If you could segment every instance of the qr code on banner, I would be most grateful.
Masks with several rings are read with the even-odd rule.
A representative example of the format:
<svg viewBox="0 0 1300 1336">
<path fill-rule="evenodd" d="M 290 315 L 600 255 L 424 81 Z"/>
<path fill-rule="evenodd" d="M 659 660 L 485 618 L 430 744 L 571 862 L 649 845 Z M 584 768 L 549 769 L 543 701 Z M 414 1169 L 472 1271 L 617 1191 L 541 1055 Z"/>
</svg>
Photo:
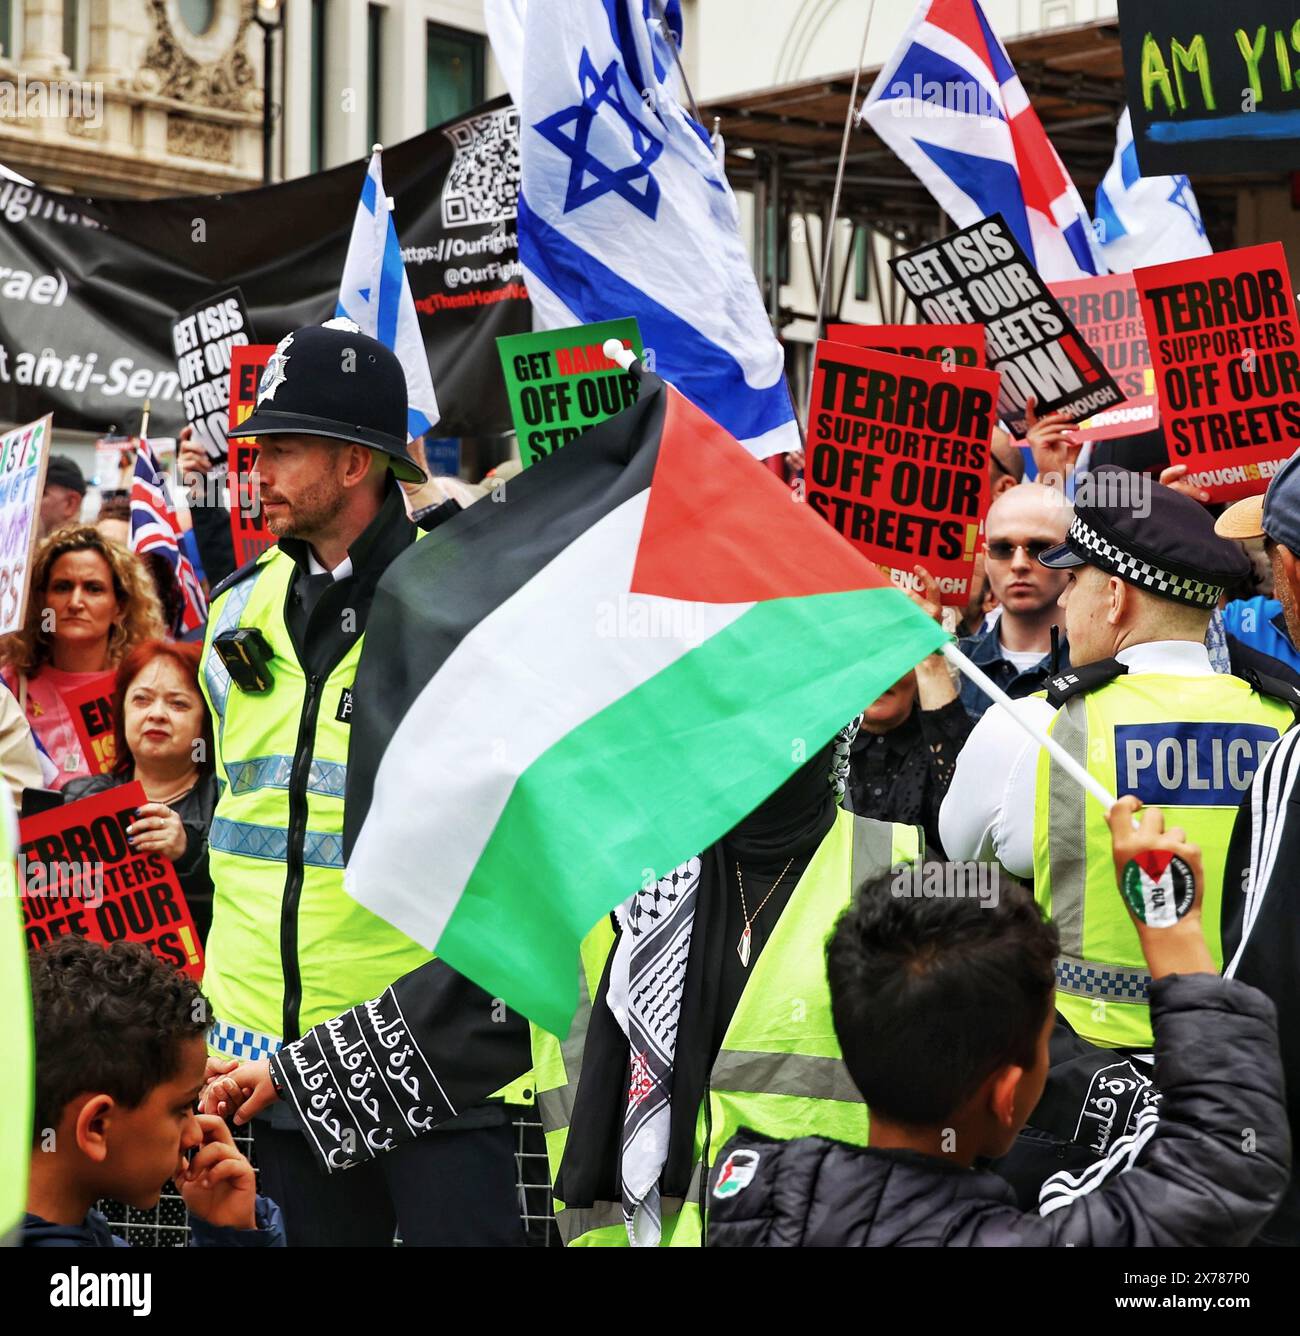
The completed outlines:
<svg viewBox="0 0 1300 1336">
<path fill-rule="evenodd" d="M 454 147 L 454 159 L 443 187 L 441 206 L 443 227 L 493 224 L 516 217 L 520 179 L 519 118 L 518 108 L 510 107 L 466 119 L 449 127 L 444 131 Z"/>
</svg>

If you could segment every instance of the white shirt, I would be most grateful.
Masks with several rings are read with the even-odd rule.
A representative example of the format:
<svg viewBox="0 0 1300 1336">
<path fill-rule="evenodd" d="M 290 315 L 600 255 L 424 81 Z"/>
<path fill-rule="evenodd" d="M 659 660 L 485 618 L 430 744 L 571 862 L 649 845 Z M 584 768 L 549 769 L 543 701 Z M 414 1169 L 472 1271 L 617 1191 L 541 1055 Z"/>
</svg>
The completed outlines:
<svg viewBox="0 0 1300 1336">
<path fill-rule="evenodd" d="M 335 582 L 348 577 L 353 573 L 351 558 L 349 554 L 339 565 L 329 572 Z M 310 575 L 316 575 L 327 573 L 327 569 L 316 556 L 313 549 L 308 546 L 308 570 Z"/>
<path fill-rule="evenodd" d="M 1035 800 L 1039 748 L 1000 705 L 991 705 L 975 726 L 960 753 L 952 781 L 939 813 L 939 835 L 948 858 L 959 861 L 997 859 L 1014 877 L 1032 879 Z M 1159 673 L 1180 676 L 1202 676 L 1214 673 L 1204 644 L 1188 641 L 1157 641 L 1122 649 L 1115 657 L 1133 673 Z M 1057 711 L 1044 698 L 1028 697 L 1014 701 L 1015 713 L 1046 733 Z"/>
</svg>

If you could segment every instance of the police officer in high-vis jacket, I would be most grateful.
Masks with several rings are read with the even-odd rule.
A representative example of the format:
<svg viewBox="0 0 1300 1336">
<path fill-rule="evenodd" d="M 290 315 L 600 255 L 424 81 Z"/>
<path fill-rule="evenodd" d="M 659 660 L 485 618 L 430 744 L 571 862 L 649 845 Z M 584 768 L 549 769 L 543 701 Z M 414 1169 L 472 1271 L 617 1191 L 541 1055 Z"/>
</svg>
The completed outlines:
<svg viewBox="0 0 1300 1336">
<path fill-rule="evenodd" d="M 215 1015 L 209 1045 L 215 1057 L 242 1063 L 264 1058 L 322 1021 L 382 992 L 394 980 L 429 961 L 430 953 L 357 903 L 344 891 L 342 838 L 353 683 L 375 587 L 384 571 L 418 536 L 397 483 L 422 484 L 425 474 L 408 453 L 406 379 L 395 354 L 347 320 L 297 330 L 279 342 L 262 378 L 254 412 L 232 436 L 258 438 L 255 486 L 276 544 L 214 590 L 201 676 L 213 718 L 220 795 L 210 833 L 210 863 L 215 892 L 204 985 Z M 388 1158 L 381 1168 L 327 1177 L 317 1169 L 316 1142 L 347 1093 L 330 1084 L 299 1104 L 281 1103 L 255 1124 L 256 1151 L 266 1191 L 282 1205 L 290 1244 L 389 1244 L 398 1224 L 407 1243 L 521 1243 L 511 1129 L 500 1103 L 464 1110 L 445 1134 L 428 1137 Z M 488 997 L 447 970 L 440 972 L 439 1011 L 462 1028 L 468 1052 L 475 1027 L 490 1024 Z M 412 509 L 427 528 L 457 506 Z M 519 1045 L 526 1049 L 526 1030 L 516 1017 Z M 357 1051 L 349 1062 L 374 1062 Z"/>
<path fill-rule="evenodd" d="M 1291 684 L 1257 676 L 1251 681 L 1213 672 L 1205 644 L 1208 622 L 1227 585 L 1249 573 L 1249 560 L 1239 545 L 1216 536 L 1211 516 L 1196 502 L 1137 474 L 1108 465 L 1093 472 L 1078 499 L 1066 542 L 1038 557 L 1047 566 L 1070 569 L 1071 581 L 1062 595 L 1073 669 L 1051 680 L 1047 694 L 1014 702 L 1015 709 L 1051 735 L 1116 796 L 1131 794 L 1164 810 L 1167 825 L 1183 827 L 1203 851 L 1205 878 L 1204 922 L 1215 961 L 1222 964 L 1219 919 L 1224 865 L 1236 811 L 1264 755 L 1291 723 L 1300 700 Z M 1036 897 L 1059 928 L 1057 1010 L 1079 1034 L 1097 1045 L 1141 1051 L 1152 1044 L 1144 958 L 1125 906 L 1116 896 L 1109 835 L 1102 808 L 1000 709 L 992 709 L 978 723 L 963 750 L 939 818 L 944 849 L 952 859 L 995 858 L 1012 874 L 1033 880 Z"/>
</svg>

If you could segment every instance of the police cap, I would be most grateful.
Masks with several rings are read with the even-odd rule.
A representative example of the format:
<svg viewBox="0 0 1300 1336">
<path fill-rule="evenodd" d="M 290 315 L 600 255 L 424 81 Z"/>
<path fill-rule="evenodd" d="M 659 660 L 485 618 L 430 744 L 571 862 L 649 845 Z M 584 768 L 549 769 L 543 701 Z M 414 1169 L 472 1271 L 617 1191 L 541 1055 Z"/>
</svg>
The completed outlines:
<svg viewBox="0 0 1300 1336">
<path fill-rule="evenodd" d="M 1066 542 L 1039 555 L 1040 563 L 1053 569 L 1091 565 L 1159 596 L 1188 605 L 1213 609 L 1229 584 L 1249 574 L 1251 563 L 1240 545 L 1216 535 L 1212 517 L 1198 502 L 1172 489 L 1115 465 L 1103 465 L 1082 477 Z"/>
<path fill-rule="evenodd" d="M 381 342 L 362 333 L 356 323 L 339 317 L 319 326 L 306 326 L 288 334 L 277 345 L 260 380 L 254 412 L 240 425 L 227 433 L 233 438 L 262 437 L 279 434 L 314 435 L 359 444 L 387 455 L 394 475 L 402 481 L 422 482 L 426 475 L 407 452 L 407 394 L 405 374 L 397 356 Z"/>
</svg>

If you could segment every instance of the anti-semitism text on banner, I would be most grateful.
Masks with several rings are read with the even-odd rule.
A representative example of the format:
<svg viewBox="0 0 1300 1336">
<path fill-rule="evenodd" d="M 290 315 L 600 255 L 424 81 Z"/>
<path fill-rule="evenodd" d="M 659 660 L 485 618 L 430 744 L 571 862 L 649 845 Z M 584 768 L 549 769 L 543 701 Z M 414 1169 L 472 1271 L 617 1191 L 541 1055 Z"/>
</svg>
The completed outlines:
<svg viewBox="0 0 1300 1336">
<path fill-rule="evenodd" d="M 1276 173 L 1294 166 L 1300 157 L 1300 2 L 1287 0 L 1120 0 L 1119 14 L 1125 85 L 1141 175 Z"/>
<path fill-rule="evenodd" d="M 626 318 L 568 328 L 501 337 L 497 342 L 524 468 L 547 456 L 590 428 L 637 402 L 636 377 L 606 357 L 602 349 L 605 341 L 613 337 L 640 356 L 644 353 L 636 319 Z"/>
<path fill-rule="evenodd" d="M 236 287 L 217 295 L 177 317 L 172 328 L 173 345 L 186 420 L 193 428 L 195 440 L 202 444 L 213 462 L 224 462 L 227 454 L 226 431 L 228 421 L 230 373 L 232 348 L 251 343 L 251 324 L 240 290 Z"/>
<path fill-rule="evenodd" d="M 52 435 L 52 420 L 47 416 L 0 435 L 0 635 L 22 629 L 29 593 L 31 560 L 39 528 L 39 514 Z"/>
<path fill-rule="evenodd" d="M 1274 473 L 1300 444 L 1300 341 L 1290 277 L 1282 243 L 1273 242 L 1133 271 L 1149 338 L 1170 463 L 1188 465 L 1188 481 L 1209 491 L 1212 501 L 1227 501 L 1263 492 Z"/>
<path fill-rule="evenodd" d="M 901 325 L 893 324 L 865 325 L 834 323 L 827 326 L 825 338 L 832 342 L 876 349 L 904 356 L 921 357 L 948 366 L 969 366 L 983 368 L 985 364 L 985 340 L 983 327 L 977 324 L 963 325 Z"/>
<path fill-rule="evenodd" d="M 1159 404 L 1137 290 L 1131 274 L 1113 274 L 1054 283 L 1049 286 L 1070 319 L 1119 385 L 1126 401 L 1100 412 L 1078 424 L 1076 435 L 1085 441 L 1140 434 L 1159 428 Z"/>
<path fill-rule="evenodd" d="M 113 706 L 116 684 L 116 673 L 109 672 L 61 693 L 72 719 L 79 743 L 88 768 L 93 775 L 110 773 L 116 761 L 115 719 Z"/>
<path fill-rule="evenodd" d="M 1002 374 L 998 415 L 1017 438 L 1026 436 L 1026 400 L 1035 397 L 1039 415 L 1060 410 L 1077 422 L 1122 401 L 1123 396 L 1113 379 L 1067 318 L 999 214 L 995 215 L 890 261 L 892 269 L 928 321 L 941 324 L 984 323 L 988 366 Z"/>
<path fill-rule="evenodd" d="M 144 943 L 158 957 L 198 979 L 203 975 L 202 948 L 172 862 L 158 853 L 135 853 L 125 832 L 135 819 L 135 809 L 149 800 L 140 782 L 134 781 L 21 821 L 17 869 L 27 947 L 36 950 L 63 936 L 75 935 L 106 943 L 121 940 Z"/>
<path fill-rule="evenodd" d="M 928 361 L 823 341 L 816 348 L 805 476 L 808 503 L 904 589 L 921 587 L 912 567 L 922 565 L 937 579 L 944 605 L 964 606 L 968 599 L 981 524 L 988 506 L 988 455 L 996 418 L 998 376 L 977 368 L 950 368 Z"/>
<path fill-rule="evenodd" d="M 235 563 L 237 568 L 252 560 L 274 543 L 275 538 L 266 527 L 264 513 L 249 481 L 257 451 L 256 438 L 229 439 L 227 482 Z M 229 396 L 229 429 L 235 429 L 249 417 L 256 403 L 258 384 L 276 345 L 249 345 L 232 349 Z"/>
</svg>

